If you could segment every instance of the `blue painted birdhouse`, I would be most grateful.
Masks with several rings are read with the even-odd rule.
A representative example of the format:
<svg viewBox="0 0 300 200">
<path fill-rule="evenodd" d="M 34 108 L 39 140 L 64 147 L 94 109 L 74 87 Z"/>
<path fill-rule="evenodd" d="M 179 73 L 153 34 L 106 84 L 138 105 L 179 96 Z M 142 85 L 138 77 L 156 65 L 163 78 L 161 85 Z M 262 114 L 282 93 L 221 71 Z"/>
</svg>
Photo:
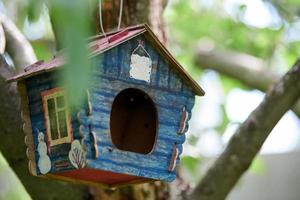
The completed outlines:
<svg viewBox="0 0 300 200">
<path fill-rule="evenodd" d="M 103 36 L 97 36 L 92 39 L 89 44 L 91 51 L 91 60 L 93 64 L 91 83 L 86 93 L 86 101 L 80 110 L 73 112 L 69 111 L 64 89 L 60 84 L 59 77 L 65 62 L 64 58 L 60 55 L 47 62 L 41 61 L 25 68 L 25 72 L 9 79 L 9 81 L 17 81 L 22 104 L 23 129 L 26 134 L 25 142 L 28 148 L 26 152 L 29 160 L 29 170 L 34 175 L 86 183 L 96 183 L 109 186 L 114 186 L 131 183 L 146 182 L 156 180 L 171 181 L 176 178 L 176 167 L 179 163 L 182 146 L 196 95 L 203 96 L 204 92 L 161 43 L 147 25 L 140 25 Z"/>
</svg>

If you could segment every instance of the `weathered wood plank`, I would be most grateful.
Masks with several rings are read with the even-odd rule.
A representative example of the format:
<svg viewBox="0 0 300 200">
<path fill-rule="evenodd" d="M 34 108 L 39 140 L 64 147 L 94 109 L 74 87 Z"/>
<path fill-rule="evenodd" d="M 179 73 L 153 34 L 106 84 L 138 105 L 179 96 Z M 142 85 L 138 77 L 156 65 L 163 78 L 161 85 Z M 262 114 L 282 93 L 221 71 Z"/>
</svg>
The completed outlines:
<svg viewBox="0 0 300 200">
<path fill-rule="evenodd" d="M 170 70 L 167 64 L 163 58 L 159 58 L 158 61 L 158 65 L 159 71 L 158 69 L 159 76 L 158 85 L 161 87 L 165 88 L 169 88 L 169 70 Z"/>
<path fill-rule="evenodd" d="M 25 133 L 25 143 L 27 146 L 27 150 L 26 154 L 29 160 L 28 165 L 29 170 L 32 175 L 37 175 L 36 161 L 36 157 L 34 153 L 35 146 L 34 144 L 35 142 L 33 138 L 32 131 L 32 125 L 30 119 L 30 112 L 28 106 L 29 102 L 28 101 L 27 90 L 26 85 L 24 81 L 19 81 L 17 87 L 18 85 L 18 90 L 21 97 L 21 101 L 22 117 L 24 123 L 23 128 L 23 129 Z"/>
<path fill-rule="evenodd" d="M 103 60 L 104 58 L 104 54 L 100 54 L 96 56 L 91 59 L 91 63 L 92 67 L 91 74 L 95 73 L 96 71 L 101 74 L 104 74 L 104 64 Z"/>
<path fill-rule="evenodd" d="M 125 42 L 119 46 L 119 49 L 123 49 L 128 51 L 126 52 L 123 51 L 122 58 L 122 65 L 120 71 L 121 71 L 120 74 L 119 78 L 123 78 L 124 79 L 128 77 L 129 77 L 130 64 L 131 52 L 132 52 L 134 47 L 133 47 L 132 43 L 128 42 Z"/>
<path fill-rule="evenodd" d="M 121 64 L 119 58 L 120 60 L 118 53 L 119 53 L 118 50 L 120 48 L 114 48 L 104 53 L 103 62 L 102 60 L 104 67 L 104 73 L 108 76 L 113 77 L 117 77 L 119 76 L 120 66 Z"/>
<path fill-rule="evenodd" d="M 182 87 L 182 79 L 179 77 L 178 72 L 177 73 L 174 69 L 170 69 L 171 73 L 170 72 L 169 86 L 171 90 L 180 91 L 181 91 Z"/>
<path fill-rule="evenodd" d="M 171 152 L 170 148 L 172 148 L 172 146 L 175 142 L 176 143 L 179 145 L 183 144 L 184 140 L 185 142 L 185 137 L 172 138 L 168 137 L 159 137 L 159 135 L 155 144 L 153 153 L 161 153 L 165 155 L 169 155 Z M 104 130 L 102 133 L 96 132 L 96 128 L 95 131 L 96 136 L 97 134 L 97 142 L 99 150 L 103 145 L 106 145 L 108 147 L 113 147 L 114 149 L 117 148 L 113 145 L 112 140 L 107 130 L 105 134 Z M 87 141 L 85 141 L 88 143 L 91 143 Z"/>
<path fill-rule="evenodd" d="M 34 88 L 44 84 L 47 83 L 53 82 L 54 83 L 58 83 L 59 75 L 60 71 L 56 71 L 54 72 L 50 72 L 46 73 L 31 77 L 27 79 L 26 80 L 26 85 L 28 89 Z M 49 85 L 48 83 L 47 85 Z"/>
<path fill-rule="evenodd" d="M 112 171 L 119 173 L 129 174 L 150 178 L 163 180 L 168 181 L 172 181 L 176 178 L 176 174 L 175 172 L 171 172 L 171 173 L 167 172 L 167 169 L 159 169 L 146 167 L 142 167 L 134 165 L 130 163 L 126 163 L 117 161 L 113 161 L 110 159 L 99 159 L 99 160 L 95 162 L 94 160 L 88 160 L 88 166 L 93 168 L 105 170 Z"/>
<path fill-rule="evenodd" d="M 176 93 L 171 93 L 167 91 L 159 91 L 155 89 L 144 87 L 142 85 L 126 84 L 120 80 L 116 80 L 112 82 L 108 80 L 102 82 L 102 84 L 93 86 L 90 90 L 92 94 L 91 93 L 91 98 L 93 102 L 93 105 L 102 102 L 112 102 L 114 97 L 122 90 L 131 87 L 140 89 L 146 92 L 152 99 L 156 104 L 164 105 L 167 107 L 174 107 L 179 109 L 180 111 L 180 106 L 187 105 L 191 104 L 191 106 L 186 108 L 190 110 L 194 103 L 194 96 L 187 96 L 180 92 Z"/>
</svg>

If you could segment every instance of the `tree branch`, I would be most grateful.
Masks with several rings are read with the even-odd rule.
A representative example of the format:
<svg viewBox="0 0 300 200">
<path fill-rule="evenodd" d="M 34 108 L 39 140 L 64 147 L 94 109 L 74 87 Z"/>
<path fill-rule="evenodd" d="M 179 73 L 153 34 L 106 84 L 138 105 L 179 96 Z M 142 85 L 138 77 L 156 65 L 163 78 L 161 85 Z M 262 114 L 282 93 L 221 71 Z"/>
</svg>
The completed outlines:
<svg viewBox="0 0 300 200">
<path fill-rule="evenodd" d="M 262 103 L 253 111 L 245 122 L 241 124 L 241 125 L 231 139 L 226 149 L 216 161 L 213 166 L 209 169 L 205 176 L 192 193 L 190 197 L 191 200 L 201 199 L 202 200 L 224 200 L 241 176 L 249 167 L 252 161 L 273 128 L 284 114 L 295 104 L 300 96 L 300 60 L 298 60 L 292 69 L 287 72 L 267 93 Z"/>
<path fill-rule="evenodd" d="M 21 69 L 33 63 L 37 60 L 34 52 L 32 47 L 28 41 L 11 20 L 6 16 L 2 13 L 0 13 L 0 22 L 2 25 L 4 31 L 7 44 L 6 45 L 6 51 L 9 53 L 13 60 L 16 67 L 16 69 Z"/>
<path fill-rule="evenodd" d="M 280 79 L 281 75 L 271 70 L 263 60 L 247 54 L 230 51 L 223 51 L 214 49 L 206 50 L 210 48 L 208 48 L 203 45 L 198 45 L 195 50 L 195 61 L 196 65 L 203 69 L 211 69 L 221 73 L 238 80 L 248 86 L 252 88 L 258 89 L 264 92 L 268 90 L 270 86 Z M 298 103 L 292 109 L 299 118 L 300 116 L 300 102 L 296 102 Z"/>
<path fill-rule="evenodd" d="M 163 19 L 163 11 L 165 8 L 167 4 L 167 0 L 151 0 L 150 2 L 150 6 L 149 21 L 153 30 L 156 35 L 165 46 L 167 43 L 167 39 L 166 30 L 165 32 L 166 27 L 165 23 Z"/>
<path fill-rule="evenodd" d="M 2 24 L 1 23 L 0 21 L 0 54 L 3 54 L 5 52 L 6 42 L 5 35 Z"/>
</svg>

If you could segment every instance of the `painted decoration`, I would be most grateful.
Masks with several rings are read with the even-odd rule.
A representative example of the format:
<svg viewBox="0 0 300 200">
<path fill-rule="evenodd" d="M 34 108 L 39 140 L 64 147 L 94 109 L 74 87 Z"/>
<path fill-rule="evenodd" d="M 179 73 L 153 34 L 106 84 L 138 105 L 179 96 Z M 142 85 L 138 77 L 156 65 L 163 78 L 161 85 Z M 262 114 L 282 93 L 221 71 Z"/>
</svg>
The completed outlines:
<svg viewBox="0 0 300 200">
<path fill-rule="evenodd" d="M 71 150 L 69 152 L 69 159 L 71 163 L 74 167 L 78 169 L 80 168 L 84 168 L 86 164 L 85 153 L 79 141 L 80 140 L 74 140 L 71 145 Z"/>
<path fill-rule="evenodd" d="M 148 53 L 143 46 L 141 42 L 139 42 L 139 44 L 137 48 L 133 51 L 131 56 L 130 73 L 130 77 L 138 80 L 142 80 L 147 82 L 150 83 L 150 79 L 152 66 L 152 61 L 149 54 Z M 140 53 L 137 52 L 140 51 Z"/>
<path fill-rule="evenodd" d="M 99 152 L 97 144 L 97 140 L 95 132 L 91 131 L 90 133 L 93 146 L 92 149 L 94 152 L 94 156 L 93 156 L 96 160 L 99 156 Z"/>
<path fill-rule="evenodd" d="M 181 121 L 180 119 L 180 124 L 178 132 L 178 134 L 183 134 L 185 130 L 187 123 L 188 117 L 188 113 L 185 106 L 183 106 L 182 110 Z"/>
<path fill-rule="evenodd" d="M 51 162 L 49 156 L 47 154 L 47 146 L 44 140 L 44 134 L 41 132 L 39 132 L 38 137 L 38 148 L 37 148 L 39 156 L 38 165 L 39 169 L 42 174 L 46 174 L 50 171 L 51 167 Z"/>
<path fill-rule="evenodd" d="M 171 172 L 175 170 L 176 164 L 177 159 L 179 155 L 179 151 L 176 144 L 174 144 L 173 147 L 172 155 L 168 169 L 169 172 Z"/>
</svg>

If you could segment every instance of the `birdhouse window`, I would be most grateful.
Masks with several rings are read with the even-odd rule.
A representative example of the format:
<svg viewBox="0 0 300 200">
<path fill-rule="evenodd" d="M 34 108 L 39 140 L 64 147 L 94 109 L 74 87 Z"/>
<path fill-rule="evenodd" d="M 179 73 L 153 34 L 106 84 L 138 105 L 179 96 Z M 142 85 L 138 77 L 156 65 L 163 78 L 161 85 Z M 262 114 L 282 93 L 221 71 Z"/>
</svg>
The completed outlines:
<svg viewBox="0 0 300 200">
<path fill-rule="evenodd" d="M 130 88 L 122 91 L 117 95 L 113 103 L 112 108 L 110 122 L 110 126 L 112 141 L 117 148 L 121 150 L 134 152 L 143 154 L 147 154 L 151 152 L 154 147 L 156 138 L 157 128 L 157 111 L 154 103 L 150 97 L 144 92 L 138 89 Z"/>
<path fill-rule="evenodd" d="M 70 143 L 72 138 L 71 137 L 71 125 L 69 113 L 68 113 L 64 94 L 63 90 L 58 88 L 56 88 L 43 92 L 42 95 L 43 105 L 45 120 L 46 130 L 48 138 L 49 141 L 51 146 L 64 143 Z"/>
</svg>

